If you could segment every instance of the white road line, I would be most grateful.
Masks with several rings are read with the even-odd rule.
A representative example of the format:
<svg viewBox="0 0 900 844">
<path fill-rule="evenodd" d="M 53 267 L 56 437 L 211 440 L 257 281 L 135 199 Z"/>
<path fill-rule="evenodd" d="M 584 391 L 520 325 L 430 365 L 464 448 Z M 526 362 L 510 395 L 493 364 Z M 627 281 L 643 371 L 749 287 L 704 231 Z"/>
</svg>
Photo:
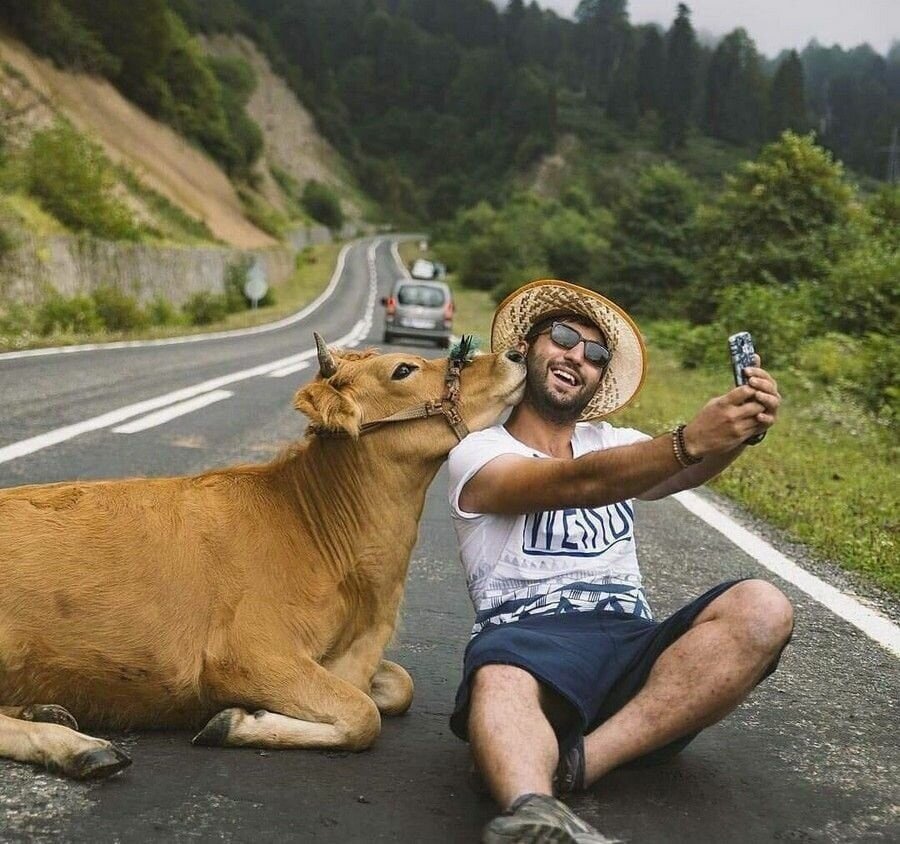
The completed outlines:
<svg viewBox="0 0 900 844">
<path fill-rule="evenodd" d="M 214 403 L 233 396 L 232 392 L 225 390 L 217 390 L 171 406 L 121 426 L 112 429 L 113 433 L 130 434 L 146 430 L 163 424 L 169 421 Z"/>
<path fill-rule="evenodd" d="M 359 241 L 354 241 L 344 246 L 339 254 L 335 270 L 326 289 L 311 303 L 301 310 L 278 321 L 255 327 L 153 340 L 118 341 L 106 343 L 87 344 L 0 353 L 0 361 L 14 359 L 91 351 L 174 345 L 266 333 L 289 326 L 304 318 L 317 309 L 334 291 L 341 276 L 349 249 Z"/>
<path fill-rule="evenodd" d="M 309 368 L 311 364 L 307 361 L 297 363 L 272 372 L 268 373 L 268 377 L 281 378 Z"/>
<path fill-rule="evenodd" d="M 740 525 L 712 504 L 692 492 L 681 492 L 674 497 L 688 510 L 725 536 L 741 549 L 779 577 L 797 587 L 832 612 L 856 627 L 895 656 L 900 657 L 900 627 L 877 612 L 806 571 L 778 551 L 767 542 Z"/>
<path fill-rule="evenodd" d="M 395 240 L 392 243 L 391 250 L 392 254 L 399 269 L 405 278 L 411 279 L 411 276 L 405 264 L 399 254 L 399 241 Z"/>
<path fill-rule="evenodd" d="M 314 358 L 317 353 L 316 348 L 261 365 L 208 380 L 195 385 L 117 409 L 86 420 L 56 429 L 0 448 L 0 463 L 7 462 L 66 441 L 85 433 L 106 428 L 155 410 L 237 382 L 269 373 Z M 374 292 L 377 288 L 377 279 L 371 274 L 374 249 L 382 241 L 378 240 L 369 249 L 370 264 L 369 297 L 365 316 L 356 323 L 349 333 L 333 342 L 335 346 L 355 346 L 367 336 L 371 324 L 374 305 Z"/>
</svg>

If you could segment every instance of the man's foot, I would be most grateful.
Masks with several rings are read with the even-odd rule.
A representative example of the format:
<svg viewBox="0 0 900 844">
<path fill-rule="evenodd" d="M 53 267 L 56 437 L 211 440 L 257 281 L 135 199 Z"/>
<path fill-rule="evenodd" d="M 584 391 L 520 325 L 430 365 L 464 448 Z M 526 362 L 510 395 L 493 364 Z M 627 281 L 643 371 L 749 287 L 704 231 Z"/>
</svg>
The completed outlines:
<svg viewBox="0 0 900 844">
<path fill-rule="evenodd" d="M 553 782 L 555 794 L 565 794 L 585 790 L 585 763 L 584 736 L 579 736 L 577 743 L 564 754 L 561 754 Z"/>
<path fill-rule="evenodd" d="M 507 811 L 493 819 L 484 829 L 482 836 L 482 844 L 615 844 L 578 817 L 563 803 L 548 795 L 528 794 L 518 798 Z"/>
</svg>

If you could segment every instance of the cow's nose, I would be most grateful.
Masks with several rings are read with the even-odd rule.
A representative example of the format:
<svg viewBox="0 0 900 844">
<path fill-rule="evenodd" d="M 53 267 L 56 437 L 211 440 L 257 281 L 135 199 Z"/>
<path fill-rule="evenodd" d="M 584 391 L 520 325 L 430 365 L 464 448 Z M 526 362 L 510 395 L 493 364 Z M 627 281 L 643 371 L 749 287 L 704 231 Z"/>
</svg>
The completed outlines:
<svg viewBox="0 0 900 844">
<path fill-rule="evenodd" d="M 518 351 L 514 349 L 509 349 L 505 354 L 506 357 L 515 363 L 522 363 L 525 359 L 523 355 Z"/>
</svg>

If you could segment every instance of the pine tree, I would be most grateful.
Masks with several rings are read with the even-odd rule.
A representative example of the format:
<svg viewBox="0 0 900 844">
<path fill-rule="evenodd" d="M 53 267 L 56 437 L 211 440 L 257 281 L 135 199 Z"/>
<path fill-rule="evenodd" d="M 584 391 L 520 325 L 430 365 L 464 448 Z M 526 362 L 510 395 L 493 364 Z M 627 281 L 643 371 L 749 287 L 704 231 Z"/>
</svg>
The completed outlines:
<svg viewBox="0 0 900 844">
<path fill-rule="evenodd" d="M 803 67 L 797 51 L 792 49 L 779 65 L 777 69 L 771 85 L 769 101 L 768 132 L 773 137 L 777 137 L 783 130 L 788 129 L 801 133 L 809 127 L 804 88 L 805 83 Z"/>
<path fill-rule="evenodd" d="M 633 128 L 636 123 L 639 114 L 637 92 L 638 69 L 634 30 L 629 28 L 625 33 L 620 60 L 611 81 L 607 110 L 608 115 L 621 123 L 627 128 Z"/>
<path fill-rule="evenodd" d="M 601 105 L 608 104 L 612 79 L 622 58 L 629 29 L 627 9 L 627 0 L 581 0 L 574 15 L 579 24 L 585 67 L 585 87 L 590 98 Z"/>
<path fill-rule="evenodd" d="M 665 98 L 665 42 L 656 26 L 648 26 L 643 29 L 643 36 L 638 54 L 637 83 L 636 95 L 639 111 L 643 114 L 649 111 L 662 112 Z"/>
<path fill-rule="evenodd" d="M 524 0 L 510 0 L 502 16 L 502 23 L 507 56 L 511 64 L 518 65 L 525 61 L 525 52 L 522 40 L 522 26 L 525 16 L 525 5 Z"/>
<path fill-rule="evenodd" d="M 736 143 L 753 143 L 763 139 L 765 123 L 765 80 L 762 73 L 760 58 L 753 41 L 744 29 L 740 28 L 725 36 L 714 52 L 707 71 L 703 121 L 705 130 L 714 137 Z"/>
<path fill-rule="evenodd" d="M 667 149 L 683 146 L 691 120 L 695 95 L 695 85 L 698 50 L 696 35 L 690 21 L 690 9 L 681 2 L 677 8 L 676 18 L 667 36 L 666 63 L 666 83 L 662 125 L 661 129 L 663 146 Z"/>
</svg>

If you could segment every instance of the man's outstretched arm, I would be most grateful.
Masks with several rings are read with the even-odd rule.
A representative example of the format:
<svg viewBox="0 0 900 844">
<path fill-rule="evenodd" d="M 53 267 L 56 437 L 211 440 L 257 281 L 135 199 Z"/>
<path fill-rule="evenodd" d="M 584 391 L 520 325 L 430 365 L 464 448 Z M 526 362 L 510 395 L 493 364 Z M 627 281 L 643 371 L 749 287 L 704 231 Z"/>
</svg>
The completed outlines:
<svg viewBox="0 0 900 844">
<path fill-rule="evenodd" d="M 670 433 L 652 440 L 590 453 L 575 459 L 533 459 L 512 455 L 503 455 L 489 462 L 467 482 L 460 494 L 459 505 L 463 511 L 474 513 L 518 514 L 570 507 L 597 507 L 636 497 L 655 497 L 702 483 L 732 461 L 747 438 L 768 428 L 773 422 L 777 403 L 768 398 L 761 402 L 757 397 L 766 391 L 751 383 L 710 401 L 686 426 L 685 437 L 690 453 L 704 459 L 702 463 L 685 470 L 675 457 Z M 748 370 L 748 374 L 758 371 L 771 380 L 762 370 Z"/>
</svg>

